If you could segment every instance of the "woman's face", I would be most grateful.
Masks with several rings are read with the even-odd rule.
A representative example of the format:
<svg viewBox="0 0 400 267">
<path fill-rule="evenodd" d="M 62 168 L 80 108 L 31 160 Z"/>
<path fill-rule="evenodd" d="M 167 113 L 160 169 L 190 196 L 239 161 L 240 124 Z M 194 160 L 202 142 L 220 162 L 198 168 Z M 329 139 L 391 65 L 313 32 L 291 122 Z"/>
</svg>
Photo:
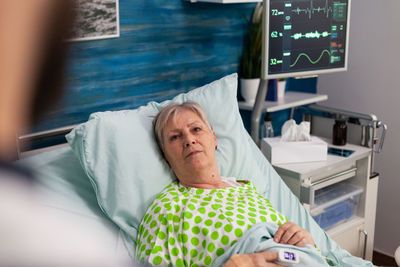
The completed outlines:
<svg viewBox="0 0 400 267">
<path fill-rule="evenodd" d="M 202 120 L 197 114 L 190 110 L 182 109 L 176 115 L 174 120 L 173 117 L 169 119 L 163 132 L 164 152 L 165 157 L 178 178 L 185 177 L 194 171 L 208 168 L 212 168 L 216 166 L 215 153 L 217 142 L 215 134 Z"/>
</svg>

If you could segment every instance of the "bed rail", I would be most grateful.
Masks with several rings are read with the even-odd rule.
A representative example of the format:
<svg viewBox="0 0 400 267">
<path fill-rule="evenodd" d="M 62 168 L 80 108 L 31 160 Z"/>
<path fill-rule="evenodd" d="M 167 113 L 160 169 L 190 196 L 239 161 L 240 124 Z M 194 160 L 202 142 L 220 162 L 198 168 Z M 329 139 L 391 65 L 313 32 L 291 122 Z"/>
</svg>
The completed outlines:
<svg viewBox="0 0 400 267">
<path fill-rule="evenodd" d="M 40 140 L 51 137 L 63 135 L 67 134 L 74 128 L 80 124 L 76 124 L 74 125 L 73 125 L 47 130 L 29 134 L 23 135 L 18 137 L 18 141 L 23 142 L 30 142 Z"/>
<path fill-rule="evenodd" d="M 17 153 L 18 159 L 22 158 L 28 155 L 34 154 L 47 149 L 44 148 L 30 150 L 28 144 L 35 142 L 47 140 L 53 138 L 64 136 L 80 124 L 74 124 L 76 125 L 71 125 L 43 131 L 23 135 L 16 137 L 16 143 Z M 66 143 L 65 139 L 62 143 Z M 60 142 L 58 142 L 57 145 L 58 147 Z M 49 146 L 53 146 L 52 144 Z"/>
</svg>

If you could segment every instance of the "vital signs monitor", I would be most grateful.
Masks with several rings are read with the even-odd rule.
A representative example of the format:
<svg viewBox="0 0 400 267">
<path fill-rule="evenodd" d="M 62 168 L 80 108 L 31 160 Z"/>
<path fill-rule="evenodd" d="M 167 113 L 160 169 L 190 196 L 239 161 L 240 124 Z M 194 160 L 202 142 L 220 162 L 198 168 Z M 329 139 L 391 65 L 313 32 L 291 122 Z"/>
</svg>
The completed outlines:
<svg viewBox="0 0 400 267">
<path fill-rule="evenodd" d="M 300 76 L 306 76 L 338 71 L 347 71 L 348 40 L 349 32 L 350 0 L 266 0 L 264 6 L 263 57 L 263 69 L 262 73 L 264 79 L 269 79 Z"/>
</svg>

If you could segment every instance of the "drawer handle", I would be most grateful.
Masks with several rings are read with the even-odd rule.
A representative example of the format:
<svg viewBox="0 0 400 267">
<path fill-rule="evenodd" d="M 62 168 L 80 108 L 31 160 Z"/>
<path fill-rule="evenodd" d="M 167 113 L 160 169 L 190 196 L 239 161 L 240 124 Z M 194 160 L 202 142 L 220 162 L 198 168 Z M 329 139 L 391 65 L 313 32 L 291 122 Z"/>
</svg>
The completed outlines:
<svg viewBox="0 0 400 267">
<path fill-rule="evenodd" d="M 367 246 L 368 234 L 366 230 L 364 229 L 361 230 L 360 228 L 360 231 L 363 235 L 364 233 L 364 242 L 363 253 L 363 257 L 362 257 L 365 261 L 366 257 L 366 252 Z"/>
<path fill-rule="evenodd" d="M 354 168 L 344 171 L 340 173 L 335 174 L 331 176 L 329 176 L 323 179 L 317 181 L 313 183 L 311 183 L 311 186 L 316 186 L 325 183 L 325 182 L 336 178 L 350 173 L 354 172 L 358 169 L 355 167 Z"/>
</svg>

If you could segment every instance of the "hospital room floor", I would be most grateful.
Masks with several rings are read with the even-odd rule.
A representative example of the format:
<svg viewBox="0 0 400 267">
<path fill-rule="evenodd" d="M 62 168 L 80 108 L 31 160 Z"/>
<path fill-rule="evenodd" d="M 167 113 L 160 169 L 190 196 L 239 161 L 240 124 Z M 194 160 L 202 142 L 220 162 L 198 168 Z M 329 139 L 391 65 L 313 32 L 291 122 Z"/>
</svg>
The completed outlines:
<svg viewBox="0 0 400 267">
<path fill-rule="evenodd" d="M 378 252 L 376 251 L 374 251 L 373 254 L 373 259 L 372 261 L 374 265 L 381 266 L 397 266 L 396 262 L 395 262 L 394 258 Z"/>
</svg>

